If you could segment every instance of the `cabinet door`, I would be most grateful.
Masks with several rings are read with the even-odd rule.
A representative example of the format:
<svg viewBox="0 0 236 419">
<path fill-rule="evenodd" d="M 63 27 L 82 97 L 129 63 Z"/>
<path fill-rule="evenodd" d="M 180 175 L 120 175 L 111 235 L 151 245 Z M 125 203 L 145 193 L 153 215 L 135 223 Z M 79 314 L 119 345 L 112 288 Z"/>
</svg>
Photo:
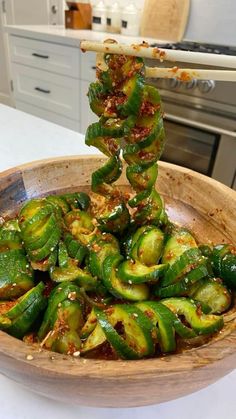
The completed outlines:
<svg viewBox="0 0 236 419">
<path fill-rule="evenodd" d="M 98 117 L 91 110 L 89 106 L 89 103 L 87 95 L 90 82 L 81 80 L 80 83 L 81 83 L 80 92 L 80 113 L 81 129 L 81 133 L 85 134 L 87 128 L 91 123 L 96 122 L 98 121 Z"/>
<path fill-rule="evenodd" d="M 35 106 L 58 114 L 71 119 L 79 121 L 79 80 L 37 69 L 22 65 L 23 64 L 12 63 L 14 86 L 14 93 L 16 101 L 22 101 Z"/>
<path fill-rule="evenodd" d="M 62 24 L 64 16 L 64 0 L 8 0 L 7 5 L 7 24 L 20 24 L 22 25 L 27 24 L 35 25 L 44 24 Z"/>
<path fill-rule="evenodd" d="M 5 104 L 10 105 L 13 103 L 10 90 L 10 78 L 9 63 L 7 43 L 7 37 L 3 30 L 3 26 L 5 23 L 5 14 L 4 10 L 1 6 L 0 9 L 0 103 L 4 103 Z"/>
</svg>

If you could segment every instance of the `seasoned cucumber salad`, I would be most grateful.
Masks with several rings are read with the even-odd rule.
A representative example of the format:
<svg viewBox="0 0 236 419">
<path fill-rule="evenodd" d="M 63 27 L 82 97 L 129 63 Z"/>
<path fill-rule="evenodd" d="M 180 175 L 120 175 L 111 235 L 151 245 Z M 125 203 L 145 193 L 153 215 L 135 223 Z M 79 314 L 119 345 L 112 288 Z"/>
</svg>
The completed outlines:
<svg viewBox="0 0 236 419">
<path fill-rule="evenodd" d="M 163 200 L 155 187 L 158 174 L 158 161 L 163 150 L 165 139 L 160 96 L 156 88 L 145 84 L 145 65 L 141 58 L 119 55 L 105 54 L 102 68 L 97 68 L 97 81 L 90 85 L 88 95 L 91 110 L 99 117 L 99 121 L 88 127 L 85 140 L 87 145 L 96 147 L 107 156 L 106 163 L 92 174 L 90 196 L 83 192 L 54 195 L 28 201 L 21 207 L 17 218 L 2 221 L 0 228 L 0 329 L 11 335 L 37 347 L 69 355 L 103 359 L 141 359 L 176 352 L 186 342 L 190 345 L 200 336 L 208 340 L 224 327 L 224 315 L 232 306 L 233 291 L 236 287 L 236 248 L 231 244 L 206 245 L 196 242 L 193 232 L 173 223 L 168 217 Z M 126 167 L 126 175 L 133 193 L 123 193 L 114 183 L 121 176 L 123 159 Z"/>
</svg>

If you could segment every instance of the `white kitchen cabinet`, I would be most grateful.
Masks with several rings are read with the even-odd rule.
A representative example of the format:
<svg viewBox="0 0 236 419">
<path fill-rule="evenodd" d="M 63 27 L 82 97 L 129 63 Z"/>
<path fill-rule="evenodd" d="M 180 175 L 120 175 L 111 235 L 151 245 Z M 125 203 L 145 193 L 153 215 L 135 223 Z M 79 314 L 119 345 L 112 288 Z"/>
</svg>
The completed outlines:
<svg viewBox="0 0 236 419">
<path fill-rule="evenodd" d="M 16 100 L 25 102 L 66 117 L 75 120 L 79 120 L 79 80 L 44 71 L 33 69 L 30 67 L 14 63 L 12 68 L 13 72 L 14 88 L 14 95 Z"/>
<path fill-rule="evenodd" d="M 14 98 L 11 91 L 11 80 L 10 65 L 8 38 L 3 30 L 3 26 L 6 24 L 33 24 L 37 25 L 42 24 L 47 24 L 56 25 L 64 23 L 64 16 L 65 0 L 0 0 L 0 102 L 13 106 L 14 104 Z"/>
<path fill-rule="evenodd" d="M 10 35 L 11 68 L 14 88 L 14 96 L 16 108 L 48 120 L 68 128 L 78 131 L 80 130 L 80 119 L 81 115 L 80 96 L 81 82 L 79 78 L 80 68 L 80 49 L 73 47 L 60 45 L 52 42 L 42 41 L 25 37 L 21 37 Z"/>
<path fill-rule="evenodd" d="M 0 2 L 0 103 L 3 103 L 7 105 L 11 105 L 13 103 L 12 100 L 10 86 L 10 80 L 9 63 L 8 52 L 7 35 L 3 32 L 3 27 L 6 21 L 5 6 L 3 2 Z"/>
<path fill-rule="evenodd" d="M 16 108 L 22 110 L 22 111 L 48 121 L 52 122 L 56 124 L 72 130 L 75 131 L 80 132 L 80 125 L 79 121 L 70 119 L 65 117 L 61 115 L 56 114 L 55 112 L 51 112 L 42 108 L 40 108 L 31 104 L 30 104 L 16 100 Z"/>
<path fill-rule="evenodd" d="M 14 96 L 16 108 L 56 123 L 71 129 L 85 133 L 88 125 L 98 120 L 97 116 L 90 110 L 87 94 L 90 82 L 95 80 L 96 74 L 95 61 L 96 57 L 95 53 L 82 53 L 78 47 L 74 46 L 63 45 L 53 42 L 39 40 L 35 34 L 35 39 L 28 37 L 14 35 L 10 35 L 9 44 L 10 42 L 11 66 L 14 89 Z"/>
<path fill-rule="evenodd" d="M 11 61 L 14 62 L 36 68 L 42 70 L 46 70 L 50 72 L 77 78 L 79 77 L 79 54 L 78 49 L 71 47 L 56 44 L 48 42 L 15 36 L 10 36 L 10 43 Z"/>
<path fill-rule="evenodd" d="M 96 76 L 96 53 L 92 52 L 87 52 L 85 53 L 81 53 L 81 62 L 80 71 L 81 79 L 84 80 L 91 82 L 95 80 Z"/>
<path fill-rule="evenodd" d="M 11 65 L 13 69 L 16 107 L 40 117 L 81 132 L 85 133 L 88 125 L 99 119 L 92 113 L 89 107 L 87 95 L 89 83 L 96 80 L 96 55 L 93 51 L 84 53 L 80 51 L 80 42 L 85 39 L 93 41 L 102 41 L 111 35 L 87 30 L 66 30 L 64 26 L 42 25 L 11 25 L 5 28 L 9 34 L 11 45 Z M 119 34 L 114 34 L 114 38 L 121 43 L 142 43 L 142 37 L 126 37 Z M 41 88 L 52 91 L 52 100 L 50 100 L 50 93 L 35 91 L 35 87 Z M 153 42 L 150 38 L 146 42 Z"/>
<path fill-rule="evenodd" d="M 88 96 L 87 95 L 90 83 L 95 81 L 96 77 L 96 54 L 93 52 L 87 52 L 85 53 L 81 53 L 80 68 L 81 85 L 80 92 L 81 114 L 81 132 L 85 134 L 87 127 L 92 123 L 98 121 L 98 117 L 91 110 L 89 106 Z"/>
</svg>

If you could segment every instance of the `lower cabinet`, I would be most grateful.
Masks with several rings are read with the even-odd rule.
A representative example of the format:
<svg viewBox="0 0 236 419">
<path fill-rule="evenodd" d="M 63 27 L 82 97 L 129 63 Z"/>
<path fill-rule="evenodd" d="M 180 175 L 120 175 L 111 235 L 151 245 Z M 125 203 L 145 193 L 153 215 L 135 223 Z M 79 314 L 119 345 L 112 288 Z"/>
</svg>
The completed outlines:
<svg viewBox="0 0 236 419">
<path fill-rule="evenodd" d="M 46 41 L 13 35 L 10 35 L 11 66 L 14 89 L 14 97 L 16 108 L 52 122 L 85 134 L 88 125 L 98 120 L 98 118 L 90 109 L 87 94 L 90 82 L 95 80 L 96 75 L 95 58 L 95 53 L 83 54 L 78 47 L 74 47 L 57 44 L 53 42 Z"/>
<path fill-rule="evenodd" d="M 74 131 L 81 132 L 80 125 L 79 121 L 67 118 L 63 116 L 36 106 L 17 100 L 16 103 L 16 108 L 30 114 L 51 122 L 57 124 Z"/>
</svg>

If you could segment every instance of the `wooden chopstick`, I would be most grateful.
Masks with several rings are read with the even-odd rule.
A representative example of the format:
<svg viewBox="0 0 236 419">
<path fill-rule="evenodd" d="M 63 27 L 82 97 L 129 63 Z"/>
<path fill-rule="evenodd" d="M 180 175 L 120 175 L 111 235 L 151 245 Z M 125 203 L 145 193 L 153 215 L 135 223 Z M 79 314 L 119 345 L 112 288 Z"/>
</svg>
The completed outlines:
<svg viewBox="0 0 236 419">
<path fill-rule="evenodd" d="M 183 82 L 189 82 L 194 79 L 201 80 L 212 80 L 236 82 L 236 71 L 225 70 L 197 69 L 186 69 L 175 67 L 170 68 L 156 67 L 146 67 L 146 72 L 145 76 L 148 78 L 167 78 L 165 79 L 175 78 Z M 96 53 L 96 66 L 103 71 L 107 71 L 107 65 L 104 60 L 104 53 Z"/>
<path fill-rule="evenodd" d="M 188 82 L 194 79 L 201 80 L 212 80 L 219 81 L 236 82 L 236 71 L 225 70 L 197 69 L 182 69 L 175 67 L 171 68 L 153 67 L 146 67 L 146 77 L 151 78 L 175 78 L 183 82 Z"/>
<path fill-rule="evenodd" d="M 158 67 L 146 67 L 146 78 L 175 78 L 183 82 L 188 82 L 194 79 L 203 80 L 214 80 L 221 81 L 236 82 L 236 70 L 210 69 L 187 69 L 175 67 L 171 68 L 166 68 L 156 66 Z M 167 58 L 162 54 L 163 50 L 158 50 L 148 47 L 145 43 L 145 46 L 134 46 L 123 45 L 116 43 L 101 43 L 89 41 L 81 41 L 81 50 L 97 51 L 96 65 L 103 70 L 107 69 L 104 60 L 104 53 L 122 54 L 135 56 L 139 56 L 151 58 L 158 58 L 162 61 Z M 186 59 L 190 52 L 184 51 Z M 229 57 L 235 59 L 235 65 L 236 63 L 236 57 Z M 183 51 L 178 51 L 178 53 L 182 53 Z M 202 55 L 209 55 L 211 54 L 200 54 Z M 216 56 L 219 58 L 223 56 Z"/>
<path fill-rule="evenodd" d="M 115 43 L 88 41 L 81 41 L 80 47 L 82 51 L 93 51 L 102 53 L 121 54 L 143 57 L 144 58 L 158 59 L 161 61 L 165 61 L 189 63 L 193 63 L 203 65 L 214 66 L 228 68 L 236 68 L 236 56 L 232 56 L 212 54 L 196 52 L 175 50 L 162 49 L 158 48 L 150 48 L 146 42 L 140 45 L 128 45 Z"/>
</svg>

